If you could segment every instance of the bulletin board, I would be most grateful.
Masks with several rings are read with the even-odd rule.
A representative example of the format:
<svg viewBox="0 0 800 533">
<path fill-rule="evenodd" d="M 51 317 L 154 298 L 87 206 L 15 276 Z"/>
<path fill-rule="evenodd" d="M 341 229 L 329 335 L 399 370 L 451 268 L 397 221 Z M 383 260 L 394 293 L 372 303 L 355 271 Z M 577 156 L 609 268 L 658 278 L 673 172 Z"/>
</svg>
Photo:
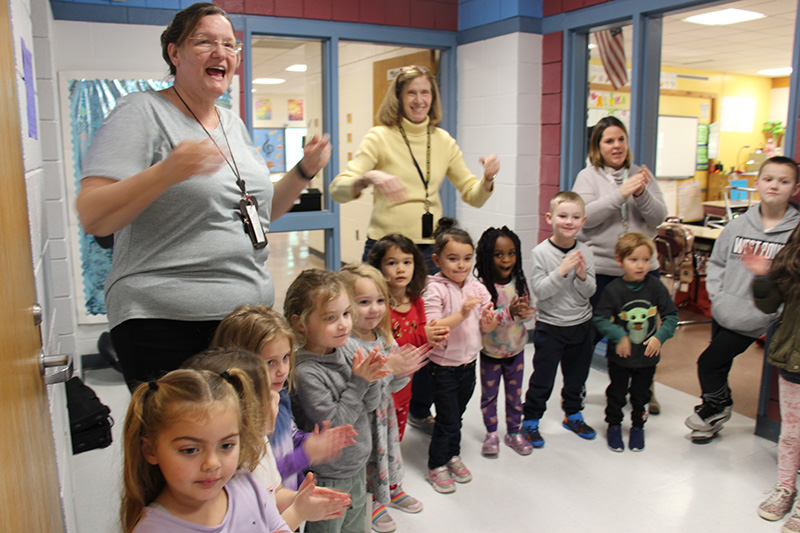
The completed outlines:
<svg viewBox="0 0 800 533">
<path fill-rule="evenodd" d="M 697 163 L 698 117 L 660 115 L 658 119 L 657 142 L 657 152 L 655 174 L 657 178 L 666 178 L 683 179 L 695 177 Z"/>
<path fill-rule="evenodd" d="M 266 162 L 270 172 L 286 172 L 286 159 L 284 128 L 254 128 L 253 133 L 253 141 L 259 152 Z"/>
</svg>

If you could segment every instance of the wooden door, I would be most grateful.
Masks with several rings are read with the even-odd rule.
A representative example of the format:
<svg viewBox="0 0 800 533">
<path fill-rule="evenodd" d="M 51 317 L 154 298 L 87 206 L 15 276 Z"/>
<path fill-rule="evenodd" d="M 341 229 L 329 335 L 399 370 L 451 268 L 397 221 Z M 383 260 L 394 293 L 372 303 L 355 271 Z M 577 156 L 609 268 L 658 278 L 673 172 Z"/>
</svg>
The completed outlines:
<svg viewBox="0 0 800 533">
<path fill-rule="evenodd" d="M 385 96 L 387 90 L 394 76 L 390 76 L 390 71 L 406 66 L 410 66 L 414 65 L 428 67 L 435 77 L 438 71 L 438 64 L 436 60 L 436 54 L 434 50 L 425 50 L 410 54 L 379 61 L 373 62 L 373 121 L 375 126 L 379 125 L 374 118 Z"/>
<path fill-rule="evenodd" d="M 0 410 L 0 532 L 50 533 L 63 531 L 63 524 L 48 402 L 38 363 L 41 340 L 39 329 L 34 324 L 32 309 L 35 299 L 32 261 L 16 91 L 16 79 L 7 0 L 0 0 L 0 132 L 0 277 Z"/>
</svg>

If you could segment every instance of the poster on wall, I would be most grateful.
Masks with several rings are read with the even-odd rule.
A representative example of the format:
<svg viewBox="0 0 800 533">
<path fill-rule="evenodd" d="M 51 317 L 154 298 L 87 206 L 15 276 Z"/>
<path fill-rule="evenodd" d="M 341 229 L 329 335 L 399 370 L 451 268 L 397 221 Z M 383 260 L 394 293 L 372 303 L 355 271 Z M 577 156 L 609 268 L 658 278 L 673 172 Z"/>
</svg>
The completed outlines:
<svg viewBox="0 0 800 533">
<path fill-rule="evenodd" d="M 288 99 L 288 121 L 303 121 L 304 119 L 303 99 Z"/>
<path fill-rule="evenodd" d="M 286 172 L 285 142 L 284 129 L 280 128 L 254 128 L 253 139 L 255 144 L 258 148 L 259 152 L 266 162 L 268 167 L 271 172 Z"/>
<path fill-rule="evenodd" d="M 270 98 L 258 98 L 255 103 L 255 120 L 272 120 L 272 102 Z"/>
</svg>

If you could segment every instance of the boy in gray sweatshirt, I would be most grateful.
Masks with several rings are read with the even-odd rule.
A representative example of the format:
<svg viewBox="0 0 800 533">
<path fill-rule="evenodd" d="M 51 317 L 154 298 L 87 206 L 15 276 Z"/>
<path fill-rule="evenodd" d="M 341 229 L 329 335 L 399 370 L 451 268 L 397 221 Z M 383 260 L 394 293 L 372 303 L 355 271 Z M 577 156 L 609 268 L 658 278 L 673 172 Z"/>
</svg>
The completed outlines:
<svg viewBox="0 0 800 533">
<path fill-rule="evenodd" d="M 546 219 L 553 229 L 553 236 L 536 246 L 532 252 L 532 270 L 530 287 L 536 299 L 537 315 L 534 343 L 533 373 L 530 378 L 523 408 L 524 418 L 521 434 L 536 448 L 544 447 L 544 440 L 539 431 L 539 421 L 545 411 L 547 401 L 551 395 L 559 365 L 563 373 L 562 406 L 566 415 L 562 425 L 584 439 L 593 439 L 597 433 L 584 422 L 582 414 L 585 384 L 590 368 L 593 351 L 592 308 L 589 301 L 596 288 L 593 256 L 588 246 L 575 238 L 586 220 L 583 199 L 576 193 L 562 190 L 552 199 Z"/>
<path fill-rule="evenodd" d="M 693 431 L 692 438 L 700 442 L 713 436 L 731 416 L 733 402 L 728 384 L 728 375 L 735 357 L 746 350 L 777 318 L 777 313 L 767 314 L 755 307 L 751 292 L 752 274 L 741 259 L 748 252 L 772 259 L 785 244 L 790 234 L 800 220 L 800 212 L 795 204 L 790 203 L 790 198 L 800 191 L 797 163 L 789 158 L 777 156 L 766 160 L 762 165 L 755 185 L 761 201 L 727 224 L 714 245 L 708 266 L 706 285 L 712 305 L 712 334 L 711 343 L 698 359 L 698 375 L 702 391 L 702 402 L 684 422 Z"/>
</svg>

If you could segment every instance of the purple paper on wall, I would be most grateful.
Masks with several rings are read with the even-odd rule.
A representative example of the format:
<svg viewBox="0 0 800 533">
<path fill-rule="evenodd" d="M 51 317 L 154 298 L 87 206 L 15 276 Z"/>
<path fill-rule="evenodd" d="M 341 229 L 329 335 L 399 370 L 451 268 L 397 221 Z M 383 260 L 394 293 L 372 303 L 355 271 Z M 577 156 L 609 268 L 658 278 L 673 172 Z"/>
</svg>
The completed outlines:
<svg viewBox="0 0 800 533">
<path fill-rule="evenodd" d="M 28 133 L 30 138 L 38 139 L 38 125 L 36 113 L 36 105 L 32 57 L 32 53 L 27 47 L 23 38 L 21 38 L 21 45 L 23 64 L 23 72 L 26 91 L 26 102 L 28 126 Z"/>
</svg>

